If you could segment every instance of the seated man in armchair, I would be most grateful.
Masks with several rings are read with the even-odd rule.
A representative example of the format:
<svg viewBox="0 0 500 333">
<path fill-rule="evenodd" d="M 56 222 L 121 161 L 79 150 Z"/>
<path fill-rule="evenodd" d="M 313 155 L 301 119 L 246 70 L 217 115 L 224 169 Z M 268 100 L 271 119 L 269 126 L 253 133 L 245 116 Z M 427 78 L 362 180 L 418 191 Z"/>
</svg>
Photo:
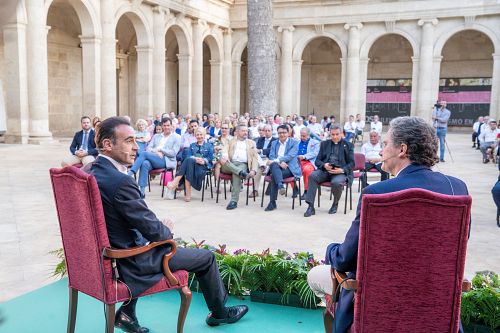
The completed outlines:
<svg viewBox="0 0 500 333">
<path fill-rule="evenodd" d="M 384 141 L 384 147 L 381 153 L 383 170 L 392 174 L 395 178 L 374 184 L 366 187 L 361 194 L 378 194 L 394 192 L 411 188 L 421 188 L 438 193 L 450 195 L 468 195 L 466 184 L 459 179 L 430 170 L 438 160 L 437 150 L 438 142 L 435 129 L 420 117 L 399 117 L 391 121 L 389 130 Z M 316 266 L 308 273 L 308 284 L 318 297 L 324 299 L 327 294 L 332 295 L 334 291 L 330 272 L 331 268 L 343 272 L 348 272 L 347 276 L 354 279 L 356 275 L 361 204 L 361 196 L 358 203 L 356 216 L 342 243 L 333 243 L 327 246 L 325 257 L 325 265 Z M 354 310 L 353 300 L 354 296 L 354 291 L 342 289 L 336 308 L 336 333 L 347 333 L 353 322 Z"/>
<path fill-rule="evenodd" d="M 148 208 L 134 179 L 127 174 L 127 167 L 133 163 L 138 150 L 134 130 L 128 121 L 122 117 L 111 117 L 102 122 L 96 135 L 96 144 L 100 153 L 89 172 L 95 176 L 100 191 L 109 240 L 112 247 L 122 249 L 145 245 L 150 242 L 173 239 L 173 223 L 167 219 L 160 221 L 152 211 Z M 169 263 L 171 271 L 184 270 L 195 273 L 210 312 L 206 320 L 208 325 L 215 326 L 226 323 L 234 323 L 244 316 L 248 309 L 245 305 L 226 307 L 227 293 L 222 282 L 214 254 L 210 251 L 199 249 L 179 248 Z M 157 247 L 151 251 L 132 258 L 118 259 L 118 269 L 122 280 L 129 287 L 132 298 L 130 302 L 123 304 L 116 313 L 115 326 L 128 332 L 139 333 L 148 333 L 148 329 L 140 326 L 135 311 L 137 296 L 154 285 L 163 278 L 162 263 L 163 256 L 170 251 L 170 247 Z"/>
</svg>

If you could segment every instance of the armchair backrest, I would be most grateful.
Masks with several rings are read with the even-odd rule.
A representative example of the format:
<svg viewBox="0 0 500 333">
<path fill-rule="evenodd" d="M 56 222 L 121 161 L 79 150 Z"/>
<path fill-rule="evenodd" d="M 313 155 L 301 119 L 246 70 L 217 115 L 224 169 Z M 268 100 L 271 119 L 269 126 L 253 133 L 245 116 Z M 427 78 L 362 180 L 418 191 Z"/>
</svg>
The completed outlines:
<svg viewBox="0 0 500 333">
<path fill-rule="evenodd" d="M 454 333 L 458 331 L 462 287 L 470 218 L 471 197 L 443 195 L 421 189 L 411 189 L 392 193 L 363 196 L 360 221 L 357 272 L 358 287 L 355 298 L 354 323 L 354 332 L 447 332 Z"/>
<path fill-rule="evenodd" d="M 365 169 L 365 160 L 366 162 L 365 155 L 364 155 L 360 153 L 354 153 L 354 158 L 355 164 L 353 170 L 356 171 L 360 171 Z"/>
<path fill-rule="evenodd" d="M 110 247 L 100 194 L 95 177 L 84 172 L 74 167 L 69 166 L 61 169 L 50 169 L 50 174 L 56 206 L 65 256 L 70 287 L 103 301 L 103 283 L 110 291 L 112 286 L 111 279 L 112 275 L 111 264 L 109 260 L 101 261 L 103 247 Z"/>
</svg>

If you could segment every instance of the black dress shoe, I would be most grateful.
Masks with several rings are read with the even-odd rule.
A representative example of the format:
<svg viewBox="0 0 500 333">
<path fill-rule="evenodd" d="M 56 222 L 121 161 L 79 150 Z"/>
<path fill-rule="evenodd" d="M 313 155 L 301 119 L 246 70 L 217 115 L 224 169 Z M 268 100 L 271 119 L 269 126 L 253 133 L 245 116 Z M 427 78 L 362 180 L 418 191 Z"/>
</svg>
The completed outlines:
<svg viewBox="0 0 500 333">
<path fill-rule="evenodd" d="M 328 214 L 335 214 L 337 212 L 338 204 L 333 204 L 331 208 L 329 209 Z"/>
<path fill-rule="evenodd" d="M 234 201 L 230 201 L 226 208 L 228 210 L 232 210 L 236 208 L 237 208 L 237 202 Z"/>
<path fill-rule="evenodd" d="M 148 333 L 149 329 L 145 327 L 141 327 L 137 319 L 132 318 L 126 314 L 120 311 L 119 310 L 116 314 L 115 318 L 115 322 L 114 326 L 128 333 Z"/>
<path fill-rule="evenodd" d="M 305 213 L 304 212 L 304 217 L 309 217 L 313 215 L 315 215 L 315 209 L 314 207 L 310 205 L 307 209 Z"/>
<path fill-rule="evenodd" d="M 206 322 L 209 326 L 217 326 L 223 324 L 231 324 L 236 322 L 240 320 L 248 311 L 248 307 L 245 305 L 239 305 L 237 306 L 233 306 L 228 308 L 228 313 L 226 317 L 224 318 L 219 318 L 221 319 L 214 317 L 211 312 L 207 317 Z"/>
<path fill-rule="evenodd" d="M 265 211 L 272 211 L 276 209 L 277 207 L 276 203 L 273 201 L 271 201 L 265 209 Z"/>
</svg>

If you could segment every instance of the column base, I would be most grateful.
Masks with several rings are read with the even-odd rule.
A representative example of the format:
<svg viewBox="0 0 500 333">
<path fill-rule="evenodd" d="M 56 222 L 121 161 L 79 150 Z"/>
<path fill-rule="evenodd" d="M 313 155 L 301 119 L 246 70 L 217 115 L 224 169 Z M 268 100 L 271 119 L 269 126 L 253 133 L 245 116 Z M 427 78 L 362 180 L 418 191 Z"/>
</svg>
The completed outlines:
<svg viewBox="0 0 500 333">
<path fill-rule="evenodd" d="M 2 141 L 2 138 L 5 144 L 27 144 L 28 142 L 28 135 L 12 134 L 6 134 L 1 137 L 0 136 L 0 141 Z"/>
<path fill-rule="evenodd" d="M 59 141 L 54 139 L 52 136 L 52 135 L 49 131 L 49 134 L 41 135 L 30 135 L 28 139 L 28 143 L 31 144 L 43 145 L 52 144 L 58 143 Z"/>
</svg>

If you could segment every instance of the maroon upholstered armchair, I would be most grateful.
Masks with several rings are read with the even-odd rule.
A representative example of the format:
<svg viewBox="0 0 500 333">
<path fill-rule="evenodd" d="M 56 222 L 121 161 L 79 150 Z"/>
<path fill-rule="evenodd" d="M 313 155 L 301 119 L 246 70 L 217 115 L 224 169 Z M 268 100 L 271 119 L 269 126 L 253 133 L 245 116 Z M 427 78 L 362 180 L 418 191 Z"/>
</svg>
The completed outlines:
<svg viewBox="0 0 500 333">
<path fill-rule="evenodd" d="M 457 333 L 459 328 L 461 293 L 470 289 L 470 283 L 463 280 L 470 219 L 471 197 L 443 195 L 421 189 L 411 189 L 387 194 L 368 194 L 363 196 L 360 222 L 356 280 L 348 279 L 345 273 L 332 271 L 334 286 L 343 281 L 342 288 L 356 291 L 354 299 L 354 321 L 350 332 L 442 332 Z M 333 304 L 331 295 L 327 300 L 327 310 L 324 317 L 325 328 L 328 333 L 332 332 Z"/>
<path fill-rule="evenodd" d="M 144 296 L 167 290 L 177 289 L 181 296 L 181 304 L 178 317 L 177 332 L 181 333 L 191 301 L 191 290 L 187 287 L 188 273 L 184 271 L 171 272 L 167 264 L 176 251 L 176 243 L 171 240 L 150 243 L 146 246 L 120 250 L 111 248 L 109 242 L 99 190 L 95 178 L 74 167 L 67 167 L 62 169 L 51 169 L 50 173 L 66 261 L 69 286 L 69 308 L 67 332 L 72 333 L 75 327 L 78 297 L 78 292 L 82 292 L 99 300 L 106 304 L 106 333 L 112 333 L 114 329 L 115 307 L 116 303 L 128 300 L 130 296 L 127 286 L 120 281 L 113 278 L 113 270 L 114 260 L 137 255 L 146 252 L 155 247 L 167 243 L 171 245 L 172 251 L 163 257 L 163 270 L 166 277 L 139 296 Z"/>
</svg>

